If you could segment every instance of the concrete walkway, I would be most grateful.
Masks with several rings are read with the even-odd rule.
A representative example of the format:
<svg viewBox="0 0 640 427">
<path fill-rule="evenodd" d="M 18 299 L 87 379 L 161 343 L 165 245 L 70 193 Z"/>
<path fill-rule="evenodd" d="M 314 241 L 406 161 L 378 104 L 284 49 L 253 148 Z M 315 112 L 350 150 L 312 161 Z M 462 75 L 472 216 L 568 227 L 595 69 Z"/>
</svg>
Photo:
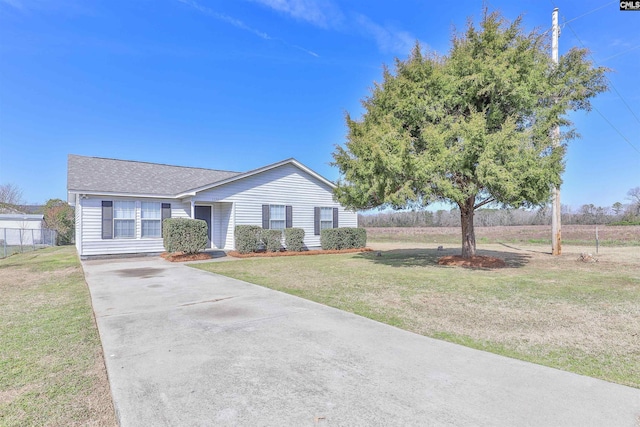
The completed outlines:
<svg viewBox="0 0 640 427">
<path fill-rule="evenodd" d="M 116 410 L 122 426 L 509 426 L 640 426 L 640 394 L 639 390 L 466 348 L 421 336 L 282 293 L 155 258 L 83 261 L 102 341 Z"/>
</svg>

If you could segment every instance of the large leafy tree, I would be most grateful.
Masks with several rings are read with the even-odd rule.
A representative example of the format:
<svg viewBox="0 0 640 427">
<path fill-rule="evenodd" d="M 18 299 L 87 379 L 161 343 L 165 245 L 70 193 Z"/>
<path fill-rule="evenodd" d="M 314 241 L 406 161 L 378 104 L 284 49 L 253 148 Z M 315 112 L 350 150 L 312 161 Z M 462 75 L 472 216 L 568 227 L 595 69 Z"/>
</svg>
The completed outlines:
<svg viewBox="0 0 640 427">
<path fill-rule="evenodd" d="M 336 147 L 333 164 L 339 167 L 342 175 L 334 194 L 346 206 L 360 209 L 388 206 L 402 208 L 413 205 L 423 206 L 434 201 L 446 201 L 459 206 L 462 226 L 462 257 L 469 258 L 475 255 L 474 210 L 489 203 L 515 207 L 535 205 L 549 201 L 551 187 L 560 185 L 566 141 L 577 136 L 566 114 L 572 110 L 590 110 L 590 98 L 607 89 L 604 68 L 596 67 L 587 59 L 588 51 L 574 48 L 561 57 L 558 65 L 551 63 L 546 35 L 536 31 L 524 32 L 520 18 L 510 23 L 498 14 L 485 11 L 478 28 L 470 20 L 465 33 L 453 35 L 451 50 L 447 55 L 424 54 L 418 44 L 405 61 L 396 59 L 395 73 L 385 68 L 382 82 L 374 84 L 371 95 L 363 100 L 365 114 L 355 121 L 347 114 L 348 135 L 345 146 Z M 551 131 L 558 124 L 564 132 L 553 140 Z"/>
<path fill-rule="evenodd" d="M 75 217 L 73 208 L 67 203 L 60 199 L 49 199 L 46 203 L 43 209 L 44 219 L 46 226 L 56 231 L 57 233 L 57 244 L 64 245 L 69 244 L 73 241 L 75 222 Z"/>
</svg>

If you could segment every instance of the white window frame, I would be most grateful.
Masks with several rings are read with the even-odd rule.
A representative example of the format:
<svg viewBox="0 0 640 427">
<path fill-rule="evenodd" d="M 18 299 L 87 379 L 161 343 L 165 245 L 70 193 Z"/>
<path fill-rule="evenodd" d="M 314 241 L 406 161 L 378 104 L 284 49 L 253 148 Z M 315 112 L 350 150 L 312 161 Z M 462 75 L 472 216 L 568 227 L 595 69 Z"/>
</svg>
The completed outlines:
<svg viewBox="0 0 640 427">
<path fill-rule="evenodd" d="M 136 239 L 136 227 L 137 223 L 136 214 L 136 201 L 118 200 L 113 200 L 113 239 Z M 133 234 L 130 236 L 126 236 L 118 235 L 116 224 L 119 222 L 129 222 L 133 223 Z M 134 208 L 123 208 L 123 205 L 128 205 Z M 122 215 L 126 213 L 129 215 Z"/>
<path fill-rule="evenodd" d="M 140 210 L 141 224 L 141 238 L 162 238 L 161 220 L 162 222 L 162 202 L 156 202 L 142 201 Z M 159 234 L 151 236 L 145 234 L 145 229 L 144 225 L 149 222 L 154 222 L 158 224 L 159 230 Z M 144 209 L 149 207 L 150 205 L 154 205 L 154 210 Z M 145 217 L 145 214 L 149 215 L 148 213 L 155 214 L 147 217 Z"/>
<path fill-rule="evenodd" d="M 280 230 L 284 230 L 286 227 L 286 205 L 277 205 L 269 205 L 269 229 Z M 280 218 L 276 215 L 274 215 L 274 208 L 278 208 L 279 211 L 281 207 L 282 218 Z M 274 224 L 278 224 L 278 226 L 274 226 Z M 280 212 L 275 211 L 279 214 Z M 281 227 L 279 226 L 281 223 Z"/>
<path fill-rule="evenodd" d="M 320 226 L 320 230 L 326 229 L 333 228 L 333 207 L 320 207 L 320 216 L 319 220 Z M 329 219 L 327 219 L 327 214 Z"/>
</svg>

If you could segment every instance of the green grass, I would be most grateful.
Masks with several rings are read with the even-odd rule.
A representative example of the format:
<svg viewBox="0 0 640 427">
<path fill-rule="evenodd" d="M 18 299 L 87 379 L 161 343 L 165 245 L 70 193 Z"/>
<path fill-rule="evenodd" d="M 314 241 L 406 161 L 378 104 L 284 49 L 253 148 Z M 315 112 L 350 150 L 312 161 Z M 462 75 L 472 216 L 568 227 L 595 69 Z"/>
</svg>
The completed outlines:
<svg viewBox="0 0 640 427">
<path fill-rule="evenodd" d="M 501 243 L 514 244 L 525 244 L 546 245 L 551 246 L 551 238 L 532 238 L 525 235 L 521 237 L 500 238 L 496 238 L 492 236 L 476 236 L 476 244 L 497 244 Z M 460 244 L 460 237 L 454 234 L 444 235 L 407 234 L 401 236 L 403 241 L 408 242 L 422 243 L 429 242 L 443 244 Z M 598 244 L 602 247 L 635 247 L 640 246 L 640 236 L 636 239 L 629 239 L 625 240 L 619 239 L 600 239 Z M 595 238 L 591 239 L 571 239 L 563 238 L 562 244 L 572 246 L 591 246 L 595 247 Z M 397 242 L 399 237 L 397 234 L 384 234 L 383 233 L 375 235 L 375 241 L 379 242 L 390 243 Z"/>
<path fill-rule="evenodd" d="M 22 245 L 24 246 L 16 245 L 9 245 L 5 246 L 0 244 L 0 259 L 5 258 L 18 253 L 25 253 L 34 251 L 42 249 L 48 246 L 43 245 Z"/>
<path fill-rule="evenodd" d="M 100 342 L 94 320 L 87 286 L 73 247 L 58 247 L 11 256 L 0 261 L 0 289 L 2 296 L 0 303 L 0 426 L 12 426 L 116 425 L 106 378 Z"/>
<path fill-rule="evenodd" d="M 432 337 L 499 354 L 640 388 L 640 341 L 637 334 L 640 329 L 640 258 L 632 248 L 609 249 L 596 264 L 576 262 L 577 254 L 568 253 L 559 258 L 542 253 L 537 246 L 523 246 L 521 251 L 497 245 L 486 245 L 481 254 L 505 258 L 509 267 L 495 270 L 437 266 L 437 259 L 444 253 L 428 248 L 413 248 L 405 243 L 396 249 L 382 250 L 382 256 L 373 253 L 250 259 L 238 261 L 193 265 L 199 268 L 282 291 Z"/>
</svg>

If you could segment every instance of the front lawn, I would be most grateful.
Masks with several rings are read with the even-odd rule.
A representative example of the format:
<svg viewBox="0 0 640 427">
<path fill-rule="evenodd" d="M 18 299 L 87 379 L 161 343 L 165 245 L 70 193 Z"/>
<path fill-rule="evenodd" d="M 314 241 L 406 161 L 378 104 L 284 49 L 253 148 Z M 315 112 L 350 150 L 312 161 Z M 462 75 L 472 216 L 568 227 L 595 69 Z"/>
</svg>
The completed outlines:
<svg viewBox="0 0 640 427">
<path fill-rule="evenodd" d="M 437 243 L 431 246 L 398 242 L 392 243 L 372 242 L 373 253 L 254 259 L 193 265 L 199 268 L 282 291 L 380 321 L 421 334 L 520 359 L 640 388 L 640 258 L 636 248 L 607 248 L 600 253 L 598 263 L 577 262 L 577 257 L 584 248 L 572 247 L 559 258 L 548 255 L 546 246 L 520 245 L 483 245 L 478 254 L 505 258 L 509 267 L 502 269 L 484 270 L 437 266 L 437 257 L 460 252 L 458 247 L 437 251 Z"/>
<path fill-rule="evenodd" d="M 0 426 L 115 426 L 116 422 L 109 389 L 100 341 L 94 320 L 89 293 L 74 247 L 67 246 L 14 255 L 0 261 L 0 373 Z"/>
</svg>

